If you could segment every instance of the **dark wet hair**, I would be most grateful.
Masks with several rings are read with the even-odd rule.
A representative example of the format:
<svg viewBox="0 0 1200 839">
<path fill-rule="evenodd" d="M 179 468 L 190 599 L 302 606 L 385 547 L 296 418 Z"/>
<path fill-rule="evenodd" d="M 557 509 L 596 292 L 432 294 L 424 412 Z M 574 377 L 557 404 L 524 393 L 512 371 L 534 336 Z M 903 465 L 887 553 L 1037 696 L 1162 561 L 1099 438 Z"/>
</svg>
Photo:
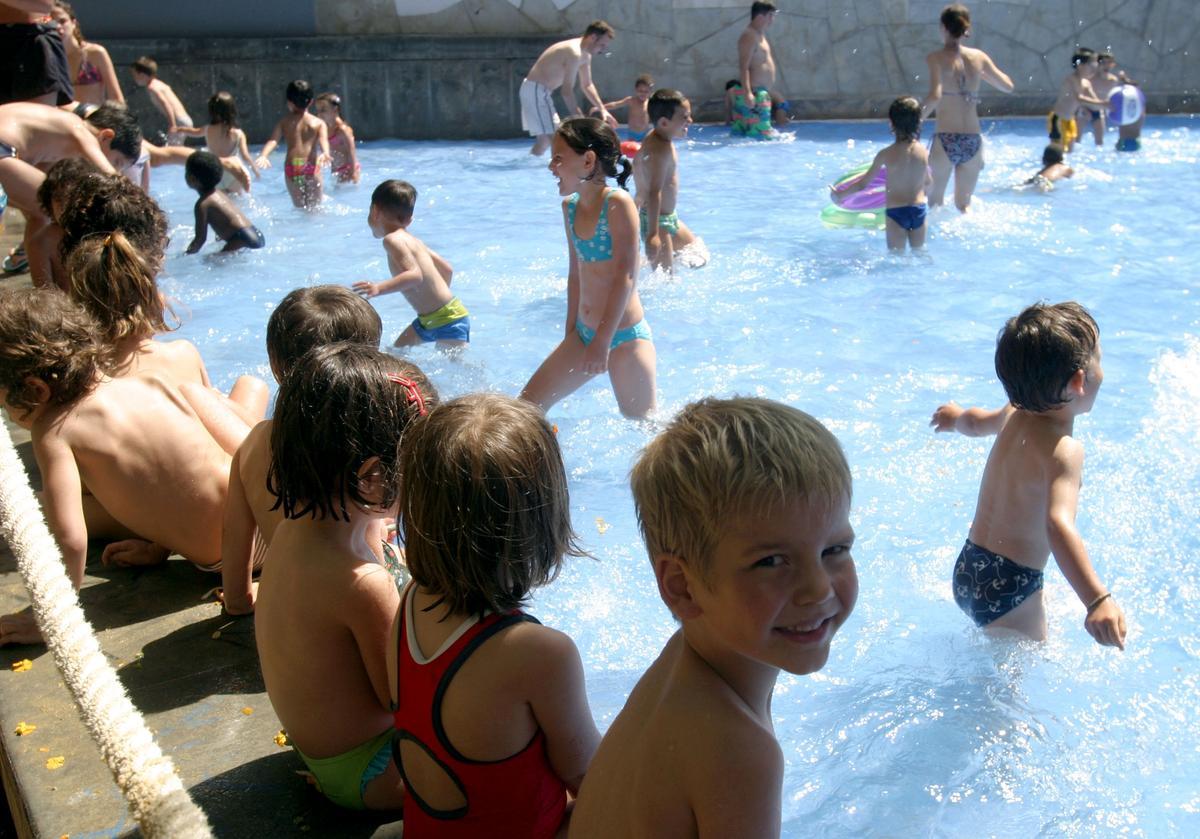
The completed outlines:
<svg viewBox="0 0 1200 839">
<path fill-rule="evenodd" d="M 640 74 L 635 80 L 635 87 L 643 84 L 650 87 L 654 87 L 654 80 L 650 74 Z"/>
<path fill-rule="evenodd" d="M 741 80 L 737 79 L 729 79 L 725 84 L 725 90 L 727 91 L 735 87 L 741 86 Z"/>
<path fill-rule="evenodd" d="M 286 99 L 298 108 L 305 110 L 311 103 L 313 99 L 313 93 L 311 85 L 306 80 L 293 80 L 287 85 L 285 93 Z"/>
<path fill-rule="evenodd" d="M 113 130 L 114 135 L 110 146 L 135 163 L 141 155 L 143 137 L 140 126 L 135 116 L 124 106 L 109 101 L 87 114 L 86 121 L 96 128 Z"/>
<path fill-rule="evenodd" d="M 82 180 L 70 191 L 59 222 L 63 230 L 63 237 L 60 249 L 65 264 L 71 252 L 84 238 L 98 234 L 106 235 L 119 230 L 131 241 L 137 250 L 153 267 L 155 274 L 161 266 L 168 242 L 166 215 L 152 198 L 138 186 L 122 175 L 97 173 Z"/>
<path fill-rule="evenodd" d="M 616 35 L 615 29 L 604 20 L 593 20 L 585 30 L 582 37 L 595 36 L 607 36 L 614 39 Z"/>
<path fill-rule="evenodd" d="M 65 158 L 53 164 L 47 172 L 45 178 L 37 191 L 38 203 L 49 218 L 54 219 L 53 206 L 56 198 L 65 198 L 79 183 L 89 175 L 100 174 L 99 168 L 92 162 L 83 158 Z"/>
<path fill-rule="evenodd" d="M 647 110 L 651 124 L 655 126 L 660 118 L 673 119 L 677 109 L 683 106 L 686 99 L 683 94 L 676 90 L 668 88 L 662 88 L 654 92 L 648 100 Z"/>
<path fill-rule="evenodd" d="M 382 323 L 377 310 L 360 295 L 343 286 L 323 285 L 295 289 L 285 296 L 271 314 L 266 327 L 266 346 L 270 363 L 278 378 L 283 379 L 298 360 L 313 347 L 340 342 L 358 343 L 378 348 L 382 335 Z"/>
<path fill-rule="evenodd" d="M 390 179 L 379 184 L 372 194 L 371 204 L 377 206 L 383 211 L 403 221 L 407 221 L 413 214 L 418 193 L 415 187 L 405 181 L 394 179 Z"/>
<path fill-rule="evenodd" d="M 200 191 L 206 194 L 214 190 L 222 180 L 224 171 L 220 158 L 210 152 L 199 150 L 192 153 L 187 159 L 185 165 L 185 175 L 192 177 L 200 187 Z"/>
<path fill-rule="evenodd" d="M 1086 309 L 1076 302 L 1070 301 L 1056 304 L 1036 303 L 1009 320 L 998 335 L 995 357 L 995 369 L 1011 404 L 1017 408 L 1035 412 L 1046 411 L 1068 402 L 1063 397 L 1063 390 L 1077 371 L 1085 368 L 1094 354 L 1099 340 L 1098 326 Z"/>
<path fill-rule="evenodd" d="M 1044 148 L 1042 159 L 1043 167 L 1047 167 L 1056 164 L 1062 163 L 1064 159 L 1062 149 L 1052 143 Z"/>
<path fill-rule="evenodd" d="M 302 518 L 350 520 L 346 499 L 363 507 L 390 508 L 395 504 L 399 489 L 399 449 L 402 436 L 437 403 L 437 392 L 419 368 L 412 363 L 361 344 L 342 342 L 314 347 L 297 361 L 280 385 L 271 432 L 271 461 L 265 486 L 277 499 L 272 509 L 281 509 L 288 520 Z M 358 470 L 371 457 L 379 457 L 380 498 L 372 500 L 365 497 L 359 485 Z"/>
<path fill-rule="evenodd" d="M 238 112 L 235 99 L 232 94 L 226 91 L 221 91 L 210 97 L 207 104 L 210 123 L 225 125 L 228 130 L 238 126 Z"/>
<path fill-rule="evenodd" d="M 153 77 L 157 76 L 158 64 L 154 59 L 148 56 L 141 56 L 130 64 L 131 68 L 135 71 Z"/>
<path fill-rule="evenodd" d="M 918 100 L 911 96 L 899 97 L 891 103 L 888 113 L 889 120 L 894 130 L 896 139 L 902 141 L 919 139 L 921 126 L 921 106 Z"/>
<path fill-rule="evenodd" d="M 632 171 L 632 165 L 628 159 L 621 154 L 620 142 L 614 130 L 602 120 L 589 117 L 574 117 L 563 120 L 555 133 L 580 155 L 590 150 L 596 155 L 598 170 L 603 172 L 605 177 L 614 177 L 621 188 L 626 188 L 626 183 Z"/>
<path fill-rule="evenodd" d="M 768 0 L 758 0 L 752 4 L 750 16 L 752 20 L 761 15 L 774 13 L 778 11 L 777 6 Z"/>
<path fill-rule="evenodd" d="M 1079 47 L 1073 55 L 1071 60 L 1071 64 L 1074 69 L 1081 64 L 1085 64 L 1097 57 L 1096 52 L 1089 48 Z"/>
<path fill-rule="evenodd" d="M 0 291 L 0 387 L 6 390 L 8 407 L 27 413 L 36 407 L 35 395 L 29 389 L 27 379 L 31 377 L 45 382 L 50 390 L 49 405 L 69 405 L 91 391 L 106 361 L 107 353 L 99 338 L 99 328 L 88 312 L 56 288 L 27 288 Z"/>
<path fill-rule="evenodd" d="M 557 440 L 542 411 L 527 402 L 496 394 L 471 394 L 442 404 L 406 434 L 401 447 L 402 490 L 398 524 L 404 536 L 407 565 L 416 583 L 437 596 L 451 614 L 478 614 L 488 611 L 504 613 L 522 606 L 532 589 L 552 581 L 559 572 L 564 555 L 583 556 L 571 526 L 567 480 Z"/>
<path fill-rule="evenodd" d="M 944 8 L 940 16 L 940 23 L 952 37 L 959 39 L 965 37 L 970 28 L 970 13 L 966 6 L 961 4 L 952 4 Z"/>
</svg>

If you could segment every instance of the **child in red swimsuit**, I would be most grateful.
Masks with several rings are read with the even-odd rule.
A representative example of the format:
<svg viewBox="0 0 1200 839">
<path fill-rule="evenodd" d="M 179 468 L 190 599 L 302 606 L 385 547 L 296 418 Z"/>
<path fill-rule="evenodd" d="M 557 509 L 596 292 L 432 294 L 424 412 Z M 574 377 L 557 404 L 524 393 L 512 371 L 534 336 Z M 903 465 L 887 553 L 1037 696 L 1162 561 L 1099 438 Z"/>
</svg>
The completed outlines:
<svg viewBox="0 0 1200 839">
<path fill-rule="evenodd" d="M 570 523 L 566 475 L 555 436 L 540 410 L 528 403 L 492 394 L 475 394 L 444 403 L 404 432 L 399 468 L 404 476 L 398 519 L 413 580 L 402 595 L 389 675 L 397 690 L 393 755 L 405 784 L 405 839 L 493 836 L 550 839 L 564 826 L 568 793 L 577 791 L 600 739 L 587 700 L 580 656 L 570 637 L 540 624 L 520 609 L 533 588 L 547 583 L 558 574 L 564 554 L 580 555 Z"/>
<path fill-rule="evenodd" d="M 337 93 L 327 92 L 315 97 L 315 115 L 325 122 L 328 129 L 328 140 L 332 159 L 331 163 L 332 173 L 339 183 L 359 183 L 361 175 L 361 168 L 357 159 L 353 128 L 341 116 L 341 97 Z"/>
</svg>

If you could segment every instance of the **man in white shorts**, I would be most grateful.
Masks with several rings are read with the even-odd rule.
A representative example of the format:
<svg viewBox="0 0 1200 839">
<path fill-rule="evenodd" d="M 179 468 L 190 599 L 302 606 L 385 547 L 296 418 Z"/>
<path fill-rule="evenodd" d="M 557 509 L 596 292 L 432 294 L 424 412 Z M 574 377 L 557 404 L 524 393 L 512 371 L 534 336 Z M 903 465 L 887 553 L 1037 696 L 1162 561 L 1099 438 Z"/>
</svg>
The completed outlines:
<svg viewBox="0 0 1200 839">
<path fill-rule="evenodd" d="M 598 19 L 589 25 L 582 36 L 558 42 L 547 48 L 529 71 L 520 88 L 522 128 L 535 138 L 531 153 L 537 157 L 545 152 L 559 123 L 559 117 L 552 99 L 553 90 L 560 89 L 563 98 L 572 115 L 582 115 L 574 94 L 576 79 L 588 100 L 599 109 L 599 116 L 615 128 L 616 120 L 608 113 L 592 80 L 591 63 L 593 56 L 606 51 L 615 35 L 615 30 L 606 22 Z"/>
</svg>

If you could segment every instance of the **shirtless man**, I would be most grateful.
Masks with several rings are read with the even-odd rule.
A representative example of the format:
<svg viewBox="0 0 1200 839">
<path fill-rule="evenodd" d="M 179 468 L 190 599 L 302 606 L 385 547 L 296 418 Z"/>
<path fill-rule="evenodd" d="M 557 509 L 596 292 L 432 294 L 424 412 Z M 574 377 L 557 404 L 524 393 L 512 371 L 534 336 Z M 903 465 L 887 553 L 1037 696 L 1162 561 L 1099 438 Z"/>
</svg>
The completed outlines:
<svg viewBox="0 0 1200 839">
<path fill-rule="evenodd" d="M 738 38 L 739 73 L 741 92 L 733 95 L 733 135 L 760 138 L 774 137 L 775 133 L 771 120 L 771 94 L 776 78 L 776 68 L 771 48 L 765 33 L 773 22 L 777 13 L 776 5 L 768 0 L 759 0 L 751 5 L 751 21 Z"/>
<path fill-rule="evenodd" d="M 596 20 L 589 25 L 582 36 L 557 42 L 544 51 L 529 71 L 520 88 L 520 99 L 522 126 L 535 140 L 530 153 L 538 157 L 545 152 L 559 123 L 559 118 L 551 96 L 555 88 L 559 90 L 572 116 L 582 116 L 583 112 L 576 101 L 574 90 L 577 77 L 584 95 L 595 107 L 595 114 L 615 129 L 618 124 L 608 111 L 592 80 L 591 71 L 592 57 L 606 51 L 615 36 L 615 31 L 606 21 Z"/>
<path fill-rule="evenodd" d="M 0 3 L 0 57 L 0 103 L 31 101 L 49 105 L 67 105 L 74 99 L 74 93 L 64 45 L 56 24 L 47 18 L 54 7 L 52 0 L 6 0 Z"/>
</svg>

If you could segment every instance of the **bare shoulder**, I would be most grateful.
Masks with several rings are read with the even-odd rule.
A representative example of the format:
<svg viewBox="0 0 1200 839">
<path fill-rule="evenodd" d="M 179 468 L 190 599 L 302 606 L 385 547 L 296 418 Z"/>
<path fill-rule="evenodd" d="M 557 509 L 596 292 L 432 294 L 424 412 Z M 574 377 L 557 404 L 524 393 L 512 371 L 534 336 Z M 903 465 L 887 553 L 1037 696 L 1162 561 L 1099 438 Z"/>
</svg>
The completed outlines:
<svg viewBox="0 0 1200 839">
<path fill-rule="evenodd" d="M 575 643 L 567 634 L 534 621 L 524 620 L 504 630 L 497 638 L 500 649 L 496 652 L 515 662 L 523 663 L 513 671 L 523 673 L 522 678 L 528 678 L 530 673 L 547 674 L 560 671 L 564 664 L 578 660 L 579 654 Z"/>
</svg>

